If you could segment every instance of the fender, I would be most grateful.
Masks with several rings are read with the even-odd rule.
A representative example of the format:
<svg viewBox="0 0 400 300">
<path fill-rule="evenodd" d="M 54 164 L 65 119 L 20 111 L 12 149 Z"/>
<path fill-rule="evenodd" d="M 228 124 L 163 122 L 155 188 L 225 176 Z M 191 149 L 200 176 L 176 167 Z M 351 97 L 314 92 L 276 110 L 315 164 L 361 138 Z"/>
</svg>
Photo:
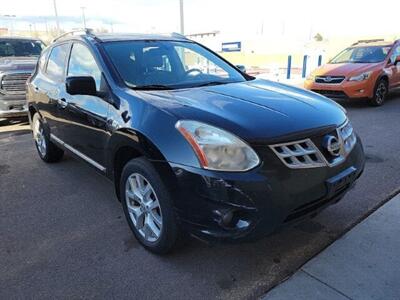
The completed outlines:
<svg viewBox="0 0 400 300">
<path fill-rule="evenodd" d="M 144 135 L 136 130 L 128 128 L 119 129 L 113 133 L 109 140 L 109 144 L 107 148 L 107 155 L 106 159 L 107 169 L 111 172 L 113 172 L 114 166 L 115 156 L 119 149 L 126 147 L 130 147 L 134 149 L 140 156 L 144 156 L 148 159 L 152 161 L 167 161 L 164 157 L 154 144 Z"/>
<path fill-rule="evenodd" d="M 160 151 L 144 134 L 136 130 L 128 128 L 122 128 L 114 132 L 110 138 L 106 156 L 107 171 L 106 176 L 114 182 L 116 194 L 119 200 L 119 172 L 115 173 L 118 166 L 115 165 L 117 156 L 119 151 L 127 147 L 131 149 L 131 154 L 129 159 L 142 156 L 146 157 L 154 166 L 165 181 L 167 186 L 171 187 L 175 186 L 176 180 L 172 168 Z"/>
</svg>

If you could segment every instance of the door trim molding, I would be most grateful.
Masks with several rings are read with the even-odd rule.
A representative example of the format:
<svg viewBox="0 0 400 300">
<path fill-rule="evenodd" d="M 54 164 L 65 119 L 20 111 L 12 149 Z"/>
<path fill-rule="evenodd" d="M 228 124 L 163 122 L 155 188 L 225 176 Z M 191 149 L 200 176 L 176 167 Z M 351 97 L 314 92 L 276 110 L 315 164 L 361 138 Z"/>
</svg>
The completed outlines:
<svg viewBox="0 0 400 300">
<path fill-rule="evenodd" d="M 50 134 L 50 136 L 51 140 L 55 140 L 54 141 L 67 149 L 87 162 L 101 171 L 105 173 L 106 172 L 106 168 L 92 159 L 76 149 L 70 145 L 66 143 L 59 138 L 53 134 Z"/>
</svg>

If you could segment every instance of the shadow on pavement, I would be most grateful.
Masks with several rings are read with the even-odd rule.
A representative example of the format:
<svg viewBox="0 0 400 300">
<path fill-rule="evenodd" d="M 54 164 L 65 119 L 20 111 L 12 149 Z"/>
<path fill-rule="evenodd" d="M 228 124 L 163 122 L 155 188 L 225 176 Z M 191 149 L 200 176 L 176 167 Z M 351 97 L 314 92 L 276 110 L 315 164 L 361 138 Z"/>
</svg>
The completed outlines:
<svg viewBox="0 0 400 300">
<path fill-rule="evenodd" d="M 23 117 L 19 118 L 5 119 L 0 119 L 0 137 L 6 137 L 27 134 L 31 132 L 29 124 L 28 119 L 27 117 Z"/>
<path fill-rule="evenodd" d="M 368 99 L 351 99 L 353 100 L 347 99 L 339 99 L 335 101 L 346 108 L 350 108 L 369 109 L 376 109 L 377 107 L 372 106 L 368 103 Z M 400 95 L 400 91 L 394 91 L 389 94 L 383 105 L 383 106 L 394 101 L 399 99 Z"/>
</svg>

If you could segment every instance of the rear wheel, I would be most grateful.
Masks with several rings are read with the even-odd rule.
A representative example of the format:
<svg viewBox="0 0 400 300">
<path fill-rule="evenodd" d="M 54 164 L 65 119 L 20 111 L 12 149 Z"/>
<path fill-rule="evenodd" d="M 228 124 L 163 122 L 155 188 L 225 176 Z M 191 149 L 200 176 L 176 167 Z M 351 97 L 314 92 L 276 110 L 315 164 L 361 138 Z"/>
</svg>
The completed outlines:
<svg viewBox="0 0 400 300">
<path fill-rule="evenodd" d="M 46 132 L 42 122 L 38 113 L 35 114 L 32 119 L 32 130 L 36 148 L 41 159 L 46 162 L 50 163 L 53 162 L 57 162 L 61 160 L 63 156 L 64 152 L 63 150 L 57 147 L 54 143 L 50 141 L 49 136 Z"/>
<path fill-rule="evenodd" d="M 382 79 L 380 79 L 377 83 L 374 91 L 374 95 L 372 99 L 370 99 L 370 104 L 373 106 L 379 106 L 383 105 L 385 101 L 388 94 L 388 84 L 386 80 Z"/>
<path fill-rule="evenodd" d="M 155 169 L 150 162 L 143 158 L 136 158 L 128 162 L 123 169 L 120 184 L 120 195 L 125 216 L 130 227 L 138 241 L 147 249 L 152 252 L 159 254 L 167 253 L 172 249 L 176 242 L 178 235 L 178 230 L 175 218 L 171 196 L 168 190 Z"/>
</svg>

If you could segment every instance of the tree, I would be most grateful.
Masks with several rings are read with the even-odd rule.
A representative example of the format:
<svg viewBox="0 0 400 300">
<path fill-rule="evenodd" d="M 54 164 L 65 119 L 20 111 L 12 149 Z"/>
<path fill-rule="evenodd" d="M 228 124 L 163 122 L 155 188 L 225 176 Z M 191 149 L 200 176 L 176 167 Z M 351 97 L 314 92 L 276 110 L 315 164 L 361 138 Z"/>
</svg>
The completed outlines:
<svg viewBox="0 0 400 300">
<path fill-rule="evenodd" d="M 318 33 L 314 36 L 314 40 L 318 42 L 324 41 L 323 40 L 323 36 L 319 33 Z"/>
</svg>

